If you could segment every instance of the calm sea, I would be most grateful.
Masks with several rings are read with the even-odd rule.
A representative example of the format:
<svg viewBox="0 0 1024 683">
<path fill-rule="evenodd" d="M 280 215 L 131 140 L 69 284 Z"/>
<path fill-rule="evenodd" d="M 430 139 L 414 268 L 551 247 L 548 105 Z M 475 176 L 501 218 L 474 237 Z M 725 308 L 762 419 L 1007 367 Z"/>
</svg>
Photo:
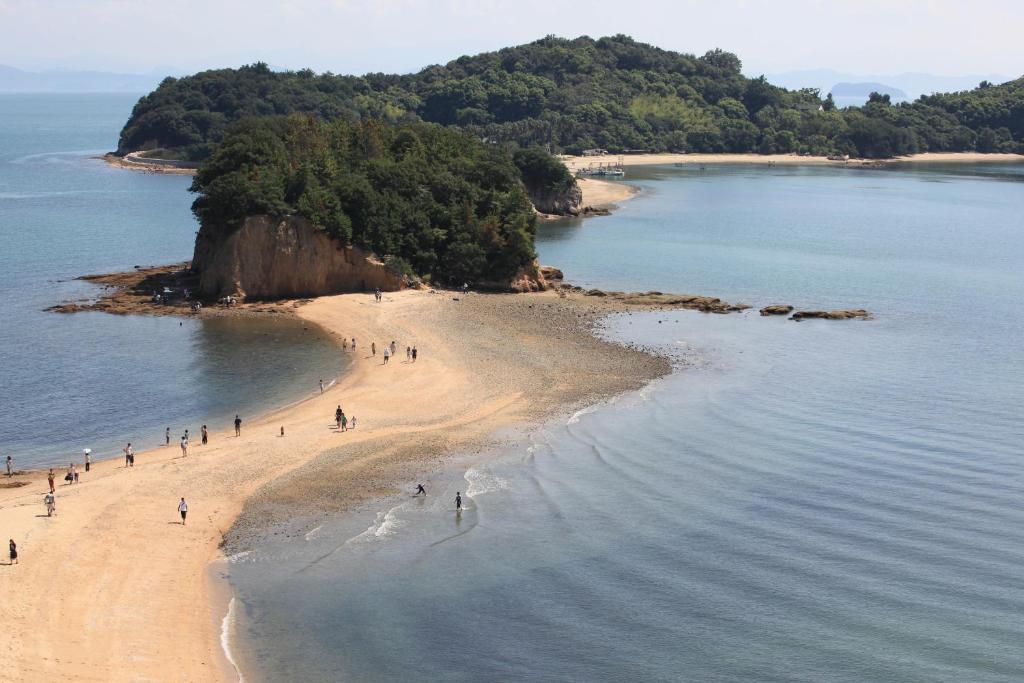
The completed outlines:
<svg viewBox="0 0 1024 683">
<path fill-rule="evenodd" d="M 190 212 L 189 178 L 138 173 L 113 168 L 91 157 L 115 148 L 118 133 L 138 96 L 136 95 L 0 95 L 0 434 L 0 456 L 13 455 L 16 467 L 52 466 L 80 456 L 82 447 L 92 447 L 95 458 L 112 455 L 130 439 L 138 449 L 156 445 L 169 425 L 175 438 L 187 427 L 195 433 L 201 423 L 227 429 L 235 413 L 249 416 L 311 393 L 320 377 L 333 378 L 342 363 L 325 334 L 295 321 L 193 320 L 84 313 L 69 316 L 43 312 L 46 307 L 64 300 L 95 297 L 98 288 L 73 279 L 84 274 L 129 270 L 134 266 L 171 263 L 190 259 L 197 225 Z"/>
<path fill-rule="evenodd" d="M 229 565 L 236 597 L 233 648 L 249 680 L 386 681 L 1019 681 L 1024 679 L 1024 355 L 1019 337 L 1024 329 L 1024 174 L 1021 166 L 896 167 L 882 171 L 804 168 L 642 169 L 630 174 L 644 192 L 612 216 L 543 227 L 539 242 L 541 257 L 584 286 L 713 294 L 753 304 L 789 303 L 803 307 L 867 307 L 876 320 L 832 322 L 674 312 L 637 315 L 609 320 L 606 334 L 670 350 L 680 358 L 681 370 L 644 390 L 548 425 L 509 451 L 455 465 L 429 482 L 430 498 L 398 498 L 306 529 L 295 540 L 264 542 Z M 451 501 L 457 489 L 467 495 L 470 509 L 457 518 Z"/>
</svg>

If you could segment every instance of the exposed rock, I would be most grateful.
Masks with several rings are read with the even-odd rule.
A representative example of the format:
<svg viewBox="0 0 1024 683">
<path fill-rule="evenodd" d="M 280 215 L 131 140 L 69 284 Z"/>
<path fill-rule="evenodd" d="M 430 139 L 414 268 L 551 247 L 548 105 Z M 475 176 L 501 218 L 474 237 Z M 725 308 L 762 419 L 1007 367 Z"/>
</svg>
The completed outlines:
<svg viewBox="0 0 1024 683">
<path fill-rule="evenodd" d="M 816 318 L 834 320 L 861 318 L 866 319 L 870 317 L 870 313 L 866 310 L 862 309 L 847 309 L 843 310 L 823 311 L 796 311 L 789 319 L 798 321 L 803 319 Z"/>
<path fill-rule="evenodd" d="M 581 213 L 582 191 L 574 180 L 568 191 L 562 192 L 532 191 L 527 188 L 530 200 L 537 211 L 544 214 L 563 216 L 576 216 Z"/>
<path fill-rule="evenodd" d="M 586 295 L 589 296 L 604 297 L 608 295 L 605 292 L 599 289 L 591 289 L 586 292 Z"/>
<path fill-rule="evenodd" d="M 787 315 L 793 311 L 794 307 L 790 305 L 775 304 L 773 305 L 766 306 L 760 309 L 760 315 L 764 316 L 779 315 Z"/>
<path fill-rule="evenodd" d="M 201 229 L 196 241 L 193 269 L 199 273 L 199 292 L 202 297 L 210 299 L 232 296 L 242 299 L 272 299 L 322 295 L 376 289 L 391 291 L 400 289 L 406 284 L 404 276 L 389 269 L 382 262 L 354 247 L 345 246 L 331 238 L 305 218 L 292 216 L 276 221 L 267 216 L 254 216 L 246 219 L 242 227 L 222 237 L 210 230 Z"/>
<path fill-rule="evenodd" d="M 560 281 L 564 279 L 564 273 L 559 269 L 552 266 L 541 266 L 540 269 L 541 274 L 545 280 L 550 281 L 558 280 Z"/>
</svg>

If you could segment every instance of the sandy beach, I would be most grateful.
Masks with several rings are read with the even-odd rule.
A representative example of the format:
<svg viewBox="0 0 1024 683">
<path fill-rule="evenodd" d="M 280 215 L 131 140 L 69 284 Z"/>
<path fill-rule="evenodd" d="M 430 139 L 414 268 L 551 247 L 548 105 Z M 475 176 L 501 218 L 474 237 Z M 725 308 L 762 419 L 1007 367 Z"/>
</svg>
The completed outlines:
<svg viewBox="0 0 1024 683">
<path fill-rule="evenodd" d="M 1024 156 L 1015 154 L 965 152 L 927 153 L 889 159 L 851 159 L 847 161 L 830 160 L 825 157 L 790 154 L 763 155 L 757 154 L 702 154 L 698 153 L 678 154 L 667 153 L 651 154 L 588 156 L 570 156 L 561 158 L 570 170 L 584 168 L 593 163 L 617 163 L 620 159 L 624 166 L 681 164 L 690 165 L 736 164 L 763 165 L 814 165 L 879 164 L 905 162 L 948 163 L 975 163 L 998 162 L 1003 163 L 1024 162 Z"/>
<path fill-rule="evenodd" d="M 170 447 L 162 447 L 162 433 L 135 444 L 136 467 L 125 469 L 123 456 L 95 463 L 77 486 L 63 484 L 64 469 L 57 470 L 57 515 L 47 519 L 42 499 L 47 489 L 45 471 L 16 476 L 13 487 L 0 488 L 5 533 L 18 543 L 20 563 L 0 570 L 6 648 L 5 679 L 24 681 L 64 679 L 104 681 L 141 680 L 182 681 L 233 680 L 236 675 L 220 649 L 220 626 L 225 610 L 224 586 L 208 580 L 210 562 L 221 557 L 219 547 L 228 532 L 236 539 L 277 519 L 306 511 L 339 510 L 406 486 L 447 452 L 486 441 L 497 428 L 550 417 L 605 396 L 637 388 L 670 370 L 668 360 L 599 340 L 587 331 L 598 317 L 622 308 L 622 303 L 575 294 L 489 295 L 404 291 L 375 304 L 371 294 L 324 297 L 299 308 L 299 315 L 337 335 L 359 340 L 351 370 L 323 394 L 254 420 L 246 416 L 238 439 L 230 425 L 212 425 L 210 444 L 204 447 L 195 433 L 189 455 L 182 458 L 174 430 Z M 332 424 L 337 404 L 358 418 L 358 430 L 339 433 Z M 382 346 L 395 338 L 400 352 L 387 366 L 382 365 Z M 189 504 L 188 524 L 182 527 L 176 506 L 183 495 Z M 417 346 L 418 362 L 406 362 L 405 345 Z M 377 342 L 377 356 L 370 355 L 370 341 Z"/>
</svg>

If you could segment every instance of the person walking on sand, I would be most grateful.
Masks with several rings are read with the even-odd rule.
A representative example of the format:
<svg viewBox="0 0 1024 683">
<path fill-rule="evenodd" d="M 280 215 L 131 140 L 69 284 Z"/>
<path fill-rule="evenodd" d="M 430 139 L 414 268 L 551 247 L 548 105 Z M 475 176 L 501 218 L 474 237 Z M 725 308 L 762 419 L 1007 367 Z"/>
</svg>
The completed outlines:
<svg viewBox="0 0 1024 683">
<path fill-rule="evenodd" d="M 344 412 L 342 412 L 339 419 L 340 431 L 347 431 L 348 420 Z"/>
<path fill-rule="evenodd" d="M 52 468 L 50 468 L 48 474 L 48 480 L 50 492 L 51 494 L 55 492 L 55 476 L 54 472 Z"/>
<path fill-rule="evenodd" d="M 182 525 L 185 525 L 188 510 L 188 506 L 184 498 L 182 497 L 178 506 L 178 510 L 180 514 L 182 522 L 181 521 Z"/>
<path fill-rule="evenodd" d="M 76 472 L 74 462 L 70 463 L 66 474 L 65 479 L 69 485 L 74 484 L 76 477 Z"/>
<path fill-rule="evenodd" d="M 132 459 L 132 447 L 130 441 L 123 450 L 125 457 L 125 466 L 126 468 L 130 466 Z"/>
<path fill-rule="evenodd" d="M 461 493 L 457 492 L 455 499 L 456 510 L 461 512 L 462 508 L 462 500 Z"/>
<path fill-rule="evenodd" d="M 83 449 L 84 457 L 84 464 L 85 472 L 89 473 L 91 464 L 91 449 L 87 448 Z"/>
<path fill-rule="evenodd" d="M 422 494 L 425 496 L 427 495 L 424 486 L 420 483 L 421 484 L 417 484 L 417 489 L 415 494 L 413 495 L 416 496 Z"/>
<path fill-rule="evenodd" d="M 353 429 L 353 431 L 356 427 L 356 417 L 352 416 L 350 420 L 349 429 Z"/>
<path fill-rule="evenodd" d="M 385 346 L 383 353 L 383 364 L 388 364 L 390 357 L 391 353 L 389 347 Z"/>
<path fill-rule="evenodd" d="M 165 430 L 165 446 L 169 445 L 170 441 L 170 430 L 169 425 Z"/>
<path fill-rule="evenodd" d="M 201 445 L 207 445 L 208 441 L 208 430 L 205 424 L 201 426 Z"/>
<path fill-rule="evenodd" d="M 414 345 L 411 352 L 412 362 L 414 363 L 416 362 L 418 353 L 417 349 Z"/>
<path fill-rule="evenodd" d="M 320 379 L 319 382 L 320 394 L 324 393 L 324 384 L 322 379 Z"/>
<path fill-rule="evenodd" d="M 392 355 L 395 355 L 396 353 L 397 346 L 395 341 L 393 339 L 390 344 L 390 350 Z"/>
<path fill-rule="evenodd" d="M 236 438 L 240 436 L 242 420 L 237 413 L 234 419 L 234 424 Z"/>
<path fill-rule="evenodd" d="M 374 355 L 375 357 L 376 349 L 375 342 L 371 342 L 371 355 Z"/>
<path fill-rule="evenodd" d="M 335 419 L 339 429 L 340 429 L 341 418 L 343 414 L 343 411 L 340 405 L 338 405 L 335 412 Z"/>
<path fill-rule="evenodd" d="M 188 454 L 188 442 L 187 437 L 183 436 L 182 435 L 180 443 L 180 448 L 182 453 L 182 457 L 186 457 Z"/>
<path fill-rule="evenodd" d="M 411 347 L 407 346 L 406 350 L 407 360 L 408 361 L 410 361 L 412 356 L 411 351 Z"/>
<path fill-rule="evenodd" d="M 356 348 L 356 338 L 352 338 L 352 344 L 351 342 L 353 352 L 355 352 Z"/>
<path fill-rule="evenodd" d="M 9 539 L 9 564 L 13 565 L 18 563 L 17 545 L 13 539 Z"/>
<path fill-rule="evenodd" d="M 49 492 L 44 497 L 44 502 L 47 512 L 47 516 L 50 517 L 55 513 L 55 496 L 53 492 Z"/>
</svg>

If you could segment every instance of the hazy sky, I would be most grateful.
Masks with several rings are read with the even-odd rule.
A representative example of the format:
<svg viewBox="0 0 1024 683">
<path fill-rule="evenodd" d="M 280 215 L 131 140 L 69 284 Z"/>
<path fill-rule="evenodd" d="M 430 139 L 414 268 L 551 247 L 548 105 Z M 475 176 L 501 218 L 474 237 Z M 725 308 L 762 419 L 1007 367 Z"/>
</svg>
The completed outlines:
<svg viewBox="0 0 1024 683">
<path fill-rule="evenodd" d="M 231 0 L 0 0 L 0 63 L 28 69 L 51 68 L 96 69 L 134 73 L 161 70 L 181 72 L 262 60 L 276 66 L 360 74 L 369 71 L 410 71 L 457 56 L 530 41 L 551 33 L 562 36 L 626 34 L 664 48 L 700 54 L 716 46 L 739 54 L 748 74 L 826 67 L 856 73 L 891 73 L 918 71 L 950 75 L 995 73 L 1017 75 L 1024 73 L 1024 0 L 572 0 Z"/>
</svg>

